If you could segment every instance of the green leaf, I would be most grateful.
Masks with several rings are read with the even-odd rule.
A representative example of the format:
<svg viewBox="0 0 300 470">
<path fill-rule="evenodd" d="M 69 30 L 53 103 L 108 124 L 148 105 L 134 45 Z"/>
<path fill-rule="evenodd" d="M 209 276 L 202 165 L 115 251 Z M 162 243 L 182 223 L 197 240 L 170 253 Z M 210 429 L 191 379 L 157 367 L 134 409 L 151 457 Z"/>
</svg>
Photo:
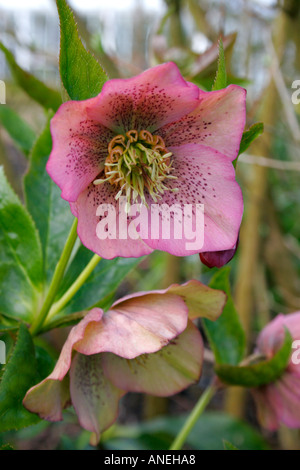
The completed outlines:
<svg viewBox="0 0 300 470">
<path fill-rule="evenodd" d="M 198 79 L 206 78 L 205 79 L 210 80 L 210 85 L 209 89 L 211 89 L 215 78 L 215 70 L 218 64 L 219 54 L 219 43 L 213 43 L 206 51 L 194 57 L 190 65 L 190 70 L 188 74 L 190 79 L 195 77 Z M 225 58 L 230 64 L 230 62 L 237 36 L 237 33 L 232 33 L 222 37 L 222 44 L 224 52 Z"/>
<path fill-rule="evenodd" d="M 24 179 L 25 198 L 27 207 L 33 218 L 37 227 L 40 236 L 42 247 L 44 263 L 44 274 L 47 284 L 50 283 L 54 270 L 66 240 L 74 217 L 70 210 L 69 204 L 61 198 L 59 189 L 46 172 L 46 164 L 52 148 L 52 141 L 50 131 L 50 115 L 46 126 L 44 130 L 37 140 L 30 157 L 30 164 L 29 169 Z"/>
<path fill-rule="evenodd" d="M 18 329 L 19 325 L 11 325 L 11 326 L 0 323 L 0 333 L 10 332 L 14 331 Z"/>
<path fill-rule="evenodd" d="M 227 85 L 227 75 L 226 71 L 225 58 L 223 44 L 221 37 L 219 40 L 219 51 L 218 68 L 213 86 L 212 85 L 212 90 L 214 91 L 222 89 L 226 87 Z"/>
<path fill-rule="evenodd" d="M 3 450 L 9 450 L 11 451 L 15 449 L 9 444 L 4 444 L 4 445 L 0 447 L 1 452 Z"/>
<path fill-rule="evenodd" d="M 13 319 L 5 317 L 0 315 L 0 333 L 11 331 L 12 331 L 19 328 L 19 321 L 17 321 Z"/>
<path fill-rule="evenodd" d="M 18 442 L 22 442 L 27 441 L 27 442 L 36 440 L 40 440 L 42 435 L 45 435 L 47 432 L 47 428 L 54 426 L 50 421 L 40 420 L 39 422 L 28 427 L 18 430 L 17 436 Z M 13 431 L 8 433 L 3 434 L 6 438 L 10 439 L 15 440 L 15 434 Z M 58 423 L 55 425 L 58 432 L 59 426 L 63 427 L 66 423 Z"/>
<path fill-rule="evenodd" d="M 36 362 L 37 366 L 36 367 L 36 382 L 39 382 L 43 380 L 50 375 L 54 368 L 56 363 L 56 361 L 50 353 L 43 347 L 38 344 L 35 344 L 35 350 Z"/>
<path fill-rule="evenodd" d="M 225 450 L 238 450 L 238 448 L 236 447 L 228 441 L 227 440 L 223 440 L 224 451 Z"/>
<path fill-rule="evenodd" d="M 24 153 L 26 155 L 28 155 L 34 143 L 36 137 L 34 132 L 30 126 L 13 110 L 6 105 L 5 106 L 1 105 L 0 108 L 0 122 L 5 129 L 13 140 Z"/>
<path fill-rule="evenodd" d="M 4 53 L 9 66 L 14 77 L 17 83 L 28 95 L 42 106 L 47 109 L 53 109 L 55 112 L 61 104 L 61 96 L 57 91 L 50 88 L 43 83 L 34 76 L 28 72 L 22 69 L 16 62 L 12 53 L 0 42 L 0 49 Z"/>
<path fill-rule="evenodd" d="M 262 123 L 254 123 L 248 130 L 244 132 L 242 137 L 239 151 L 239 155 L 245 152 L 252 142 L 262 134 L 264 130 L 264 124 Z"/>
<path fill-rule="evenodd" d="M 36 362 L 34 346 L 32 339 L 25 325 L 21 324 L 18 334 L 16 343 L 10 357 L 9 361 L 6 366 L 0 384 L 0 432 L 5 432 L 11 430 L 17 430 L 35 423 L 40 420 L 37 416 L 28 412 L 22 405 L 22 401 L 29 388 L 35 384 L 36 380 Z"/>
<path fill-rule="evenodd" d="M 212 322 L 208 320 L 203 320 L 205 332 L 215 356 L 216 362 L 220 364 L 230 364 L 235 365 L 239 363 L 243 357 L 246 343 L 244 331 L 242 327 L 231 296 L 229 279 L 230 269 L 228 266 L 219 270 L 213 277 L 209 285 L 211 287 L 215 289 L 222 290 L 227 294 L 227 302 L 221 315 L 216 321 Z"/>
<path fill-rule="evenodd" d="M 73 13 L 65 0 L 57 0 L 57 5 L 60 21 L 61 40 L 60 43 L 60 71 L 62 82 L 69 96 L 73 100 L 84 100 L 96 96 L 101 92 L 103 85 L 108 78 L 102 68 L 93 55 L 88 52 L 84 47 L 78 33 L 77 27 Z"/>
<path fill-rule="evenodd" d="M 230 442 L 240 450 L 268 450 L 268 445 L 258 432 L 254 430 L 251 426 L 242 421 L 221 412 L 206 412 L 198 420 L 186 440 L 186 445 L 190 448 L 196 450 L 224 450 L 223 443 L 224 439 Z M 187 419 L 187 415 L 174 417 L 166 416 L 143 422 L 138 425 L 120 426 L 116 426 L 112 433 L 111 437 L 103 435 L 102 445 L 107 449 L 131 450 L 138 449 L 142 450 L 163 449 L 168 449 L 173 440 Z"/>
<path fill-rule="evenodd" d="M 5 177 L 3 168 L 0 168 L 0 312 L 4 315 L 9 317 L 22 319 L 29 322 L 31 321 L 37 308 L 38 301 L 38 297 L 42 287 L 42 255 L 39 237 L 33 222 L 30 216 L 17 197 L 11 188 Z"/>
<path fill-rule="evenodd" d="M 286 368 L 290 358 L 291 352 L 292 338 L 287 330 L 284 343 L 280 350 L 275 354 L 273 358 L 269 360 L 265 360 L 255 364 L 247 366 L 239 366 L 221 365 L 216 367 L 215 370 L 220 379 L 225 383 L 231 385 L 237 385 L 247 387 L 259 387 L 275 381 L 280 378 L 280 377 Z"/>
<path fill-rule="evenodd" d="M 66 315 L 62 317 L 56 316 L 54 320 L 53 321 L 49 321 L 41 330 L 41 332 L 46 332 L 53 329 L 57 328 L 61 328 L 70 327 L 75 325 L 84 317 L 86 313 L 85 311 L 75 313 Z"/>
<path fill-rule="evenodd" d="M 86 282 L 63 311 L 58 314 L 55 318 L 56 320 L 61 317 L 67 315 L 96 306 L 103 306 L 103 301 L 111 294 L 115 291 L 121 282 L 129 272 L 141 262 L 141 259 L 133 258 L 116 258 L 112 260 L 102 259 Z M 89 250 L 81 246 L 69 267 L 67 271 L 60 295 L 62 295 L 75 280 L 78 275 L 88 263 L 93 255 Z"/>
</svg>

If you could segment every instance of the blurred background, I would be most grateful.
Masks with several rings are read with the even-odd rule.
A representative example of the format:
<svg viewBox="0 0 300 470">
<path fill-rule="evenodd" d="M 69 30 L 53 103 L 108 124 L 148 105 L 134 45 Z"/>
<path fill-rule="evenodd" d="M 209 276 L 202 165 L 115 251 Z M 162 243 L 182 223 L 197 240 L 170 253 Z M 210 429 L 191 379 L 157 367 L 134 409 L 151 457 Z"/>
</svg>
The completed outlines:
<svg viewBox="0 0 300 470">
<path fill-rule="evenodd" d="M 227 64 L 228 82 L 244 86 L 248 92 L 247 108 L 248 126 L 257 121 L 265 122 L 265 133 L 238 159 L 237 176 L 244 194 L 245 210 L 237 256 L 230 262 L 232 289 L 237 309 L 247 333 L 248 347 L 252 351 L 258 331 L 277 314 L 300 310 L 300 125 L 299 121 L 300 105 L 292 103 L 293 82 L 300 79 L 300 2 L 296 0 L 105 0 L 70 0 L 84 44 L 102 64 L 110 78 L 132 76 L 155 64 L 171 60 L 177 63 L 183 75 L 204 89 L 210 91 L 217 65 L 217 41 L 222 34 Z M 55 0 L 0 1 L 0 40 L 14 55 L 18 64 L 52 87 L 60 89 L 58 65 L 59 26 Z M 164 448 L 172 439 L 172 430 L 180 421 L 178 415 L 189 411 L 212 377 L 212 365 L 208 359 L 199 385 L 167 400 L 131 394 L 123 401 L 118 425 L 106 433 L 101 444 L 104 448 Z M 251 397 L 239 388 L 217 394 L 208 412 L 200 419 L 187 444 L 192 448 L 222 448 L 222 437 L 241 448 L 300 448 L 299 432 L 282 428 L 277 434 L 259 430 Z M 118 295 L 132 291 L 154 289 L 194 277 L 208 283 L 214 271 L 202 266 L 198 256 L 180 259 L 161 253 L 154 253 L 141 263 L 120 287 Z M 88 448 L 89 436 L 78 427 L 73 412 L 68 412 L 65 424 L 41 424 L 8 436 L 17 448 Z M 0 50 L 0 79 L 6 83 L 6 106 L 14 110 L 39 134 L 47 118 L 42 108 L 21 91 L 12 78 L 4 55 Z M 22 177 L 26 171 L 27 161 L 1 123 L 1 108 L 0 104 L 0 160 L 13 187 L 22 199 Z M 52 334 L 50 342 L 57 352 L 68 332 L 59 331 Z"/>
</svg>

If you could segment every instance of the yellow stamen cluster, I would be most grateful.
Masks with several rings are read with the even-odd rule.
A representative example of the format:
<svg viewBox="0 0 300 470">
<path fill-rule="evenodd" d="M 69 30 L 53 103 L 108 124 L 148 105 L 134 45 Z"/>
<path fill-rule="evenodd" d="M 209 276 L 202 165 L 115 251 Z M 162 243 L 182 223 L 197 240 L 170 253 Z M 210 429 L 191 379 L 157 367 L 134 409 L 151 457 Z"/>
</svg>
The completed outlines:
<svg viewBox="0 0 300 470">
<path fill-rule="evenodd" d="M 101 184 L 107 181 L 112 185 L 116 186 L 119 190 L 116 196 L 117 201 L 122 194 L 126 195 L 128 205 L 137 201 L 146 205 L 145 190 L 147 190 L 152 199 L 156 202 L 160 199 L 165 190 L 170 190 L 163 182 L 167 179 L 176 179 L 176 177 L 171 175 L 172 167 L 172 163 L 171 159 L 172 153 L 168 151 L 162 138 L 157 135 L 153 135 L 147 130 L 136 131 L 132 130 L 123 135 L 118 135 L 113 138 L 109 144 L 108 149 L 108 156 L 105 162 L 105 179 L 96 179 L 94 182 L 95 185 Z"/>
</svg>

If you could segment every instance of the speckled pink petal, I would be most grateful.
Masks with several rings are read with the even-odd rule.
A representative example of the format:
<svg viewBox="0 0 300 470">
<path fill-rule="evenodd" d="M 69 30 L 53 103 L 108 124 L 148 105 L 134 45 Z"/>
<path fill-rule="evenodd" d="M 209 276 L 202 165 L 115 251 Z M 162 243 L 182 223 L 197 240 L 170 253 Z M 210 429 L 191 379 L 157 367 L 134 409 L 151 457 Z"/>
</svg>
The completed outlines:
<svg viewBox="0 0 300 470">
<path fill-rule="evenodd" d="M 71 365 L 72 352 L 78 341 L 82 339 L 85 333 L 86 328 L 89 323 L 100 322 L 103 312 L 101 309 L 93 309 L 72 329 L 64 345 L 57 363 L 52 373 L 40 383 L 31 388 L 27 393 L 23 402 L 24 406 L 30 411 L 38 414 L 41 418 L 52 421 L 58 421 L 62 419 L 62 411 L 69 397 L 68 386 L 68 382 L 65 377 L 69 370 Z"/>
<path fill-rule="evenodd" d="M 87 355 L 96 354 L 102 352 L 111 352 L 127 359 L 131 359 L 142 354 L 156 352 L 181 333 L 186 327 L 188 315 L 187 308 L 183 300 L 178 296 L 171 294 L 160 294 L 150 293 L 145 295 L 131 298 L 120 303 L 104 314 L 101 322 L 92 324 L 86 328 L 84 338 L 76 344 L 76 350 L 81 353 Z"/>
<path fill-rule="evenodd" d="M 84 245 L 93 252 L 106 259 L 111 259 L 119 256 L 124 257 L 140 257 L 151 253 L 153 250 L 139 238 L 135 239 L 130 238 L 127 233 L 128 226 L 131 222 L 130 218 L 126 219 L 126 213 L 119 207 L 119 203 L 114 199 L 117 192 L 116 188 L 108 183 L 96 186 L 92 184 L 80 195 L 72 210 L 73 214 L 77 214 L 78 220 L 78 235 Z M 107 212 L 102 211 L 103 216 L 97 214 L 97 208 L 101 205 L 110 205 L 109 211 L 113 214 L 111 220 L 108 224 L 107 229 L 107 236 L 111 238 L 102 239 L 105 238 L 97 231 L 99 226 L 107 216 Z M 124 230 L 119 222 L 120 210 L 125 217 Z M 102 232 L 105 234 L 106 227 Z M 116 231 L 114 235 L 114 227 Z"/>
<path fill-rule="evenodd" d="M 117 386 L 127 391 L 148 393 L 152 395 L 161 396 L 169 396 L 178 393 L 192 384 L 198 381 L 201 373 L 203 358 L 203 344 L 201 336 L 197 329 L 190 320 L 187 327 L 183 333 L 158 352 L 148 355 L 143 355 L 131 360 L 125 360 L 112 354 L 107 353 L 103 354 L 103 365 L 105 373 L 110 380 Z"/>
<path fill-rule="evenodd" d="M 76 201 L 79 195 L 97 176 L 104 167 L 104 162 L 108 152 L 108 144 L 115 134 L 110 130 L 106 128 L 98 122 L 93 122 L 87 115 L 87 107 L 94 106 L 96 98 L 80 102 L 74 101 L 67 102 L 61 105 L 61 106 L 51 121 L 51 131 L 53 143 L 53 147 L 47 165 L 47 171 L 56 184 L 61 188 L 62 192 L 61 194 L 62 198 L 72 202 Z"/>
<path fill-rule="evenodd" d="M 188 240 L 180 226 L 169 238 L 163 237 L 162 220 L 161 212 L 159 213 L 160 221 L 157 239 L 146 237 L 144 233 L 144 224 L 141 228 L 140 235 L 151 248 L 162 250 L 178 256 L 185 256 L 201 252 L 212 251 L 219 251 L 231 249 L 235 246 L 239 231 L 243 212 L 243 202 L 241 190 L 235 179 L 235 171 L 229 159 L 214 149 L 200 145 L 187 144 L 180 147 L 169 147 L 173 155 L 173 175 L 179 178 L 165 183 L 170 188 L 178 188 L 178 192 L 164 191 L 162 204 L 166 204 L 170 207 L 174 204 L 180 205 L 181 212 L 184 213 L 184 204 L 190 204 L 195 212 L 195 204 L 204 204 L 204 243 L 196 244 L 193 250 L 188 245 L 192 240 Z M 203 231 L 203 225 L 197 230 L 193 229 L 198 235 L 201 243 L 200 231 Z M 149 220 L 149 227 L 153 217 L 151 213 L 151 220 Z M 184 226 L 188 220 L 184 220 L 182 225 Z M 149 205 L 154 202 L 148 199 Z M 155 212 L 159 212 L 154 205 Z"/>
<path fill-rule="evenodd" d="M 77 353 L 72 361 L 70 373 L 70 387 L 72 403 L 76 411 L 81 426 L 85 429 L 96 434 L 97 441 L 99 441 L 101 432 L 102 432 L 111 426 L 117 417 L 119 400 L 124 392 L 116 387 L 105 377 L 102 366 L 102 360 L 101 355 L 85 356 Z"/>
<path fill-rule="evenodd" d="M 244 128 L 246 119 L 246 90 L 236 85 L 230 85 L 225 89 L 209 92 L 200 91 L 198 107 L 192 112 L 178 121 L 165 126 L 157 132 L 165 141 L 167 147 L 172 146 L 179 146 L 191 143 L 204 145 L 215 149 L 226 156 L 232 161 L 237 157 Z M 213 154 L 208 154 L 208 159 L 213 158 Z"/>
<path fill-rule="evenodd" d="M 186 82 L 181 75 L 177 66 L 170 62 L 149 69 L 137 76 L 127 79 L 114 79 L 107 81 L 104 85 L 101 93 L 97 99 L 97 104 L 89 107 L 88 112 L 89 117 L 118 133 L 122 133 L 134 129 L 139 130 L 146 129 L 152 132 L 164 125 L 179 119 L 196 108 L 198 104 L 199 88 L 195 85 Z"/>
</svg>

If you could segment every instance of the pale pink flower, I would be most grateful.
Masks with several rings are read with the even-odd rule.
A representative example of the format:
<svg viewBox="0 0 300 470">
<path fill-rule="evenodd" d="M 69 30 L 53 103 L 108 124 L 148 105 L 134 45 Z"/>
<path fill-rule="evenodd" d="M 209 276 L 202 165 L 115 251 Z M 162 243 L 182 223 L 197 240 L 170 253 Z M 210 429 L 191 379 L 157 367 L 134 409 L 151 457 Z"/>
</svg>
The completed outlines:
<svg viewBox="0 0 300 470">
<path fill-rule="evenodd" d="M 282 376 L 277 381 L 253 390 L 253 394 L 255 399 L 258 410 L 258 416 L 261 423 L 264 427 L 270 430 L 277 430 L 282 423 L 291 428 L 300 428 L 300 363 L 293 362 L 293 352 L 290 361 Z M 272 358 L 282 345 L 285 335 L 286 329 L 289 331 L 294 341 L 299 339 L 298 349 L 300 349 L 300 312 L 296 312 L 288 315 L 279 315 L 263 329 L 259 336 L 257 344 L 258 352 L 262 354 L 268 359 Z M 300 355 L 295 351 L 295 355 Z"/>
<path fill-rule="evenodd" d="M 157 239 L 137 225 L 137 239 L 113 237 L 104 240 L 97 237 L 96 228 L 102 216 L 95 214 L 100 204 L 112 204 L 119 216 L 119 200 L 123 195 L 128 203 L 142 203 L 146 210 L 146 217 L 150 217 L 150 208 L 155 204 L 178 205 L 191 204 L 204 204 L 204 242 L 201 252 L 232 250 L 236 242 L 243 212 L 243 204 L 241 190 L 235 179 L 235 172 L 231 162 L 237 157 L 245 122 L 245 89 L 232 84 L 222 91 L 204 92 L 194 85 L 185 81 L 174 63 L 166 63 L 150 69 L 135 77 L 128 79 L 113 79 L 105 83 L 102 91 L 97 97 L 81 102 L 69 101 L 61 106 L 51 122 L 53 147 L 47 166 L 48 173 L 61 189 L 63 198 L 70 202 L 72 211 L 78 219 L 78 234 L 84 245 L 102 257 L 110 259 L 117 256 L 138 257 L 157 249 L 181 256 L 199 253 L 200 249 L 191 250 L 186 248 L 187 238 L 184 234 L 178 238 L 174 232 L 170 239 L 165 239 L 160 232 Z"/>
<path fill-rule="evenodd" d="M 49 377 L 29 390 L 24 399 L 24 406 L 44 419 L 55 421 L 62 420 L 62 409 L 72 402 L 82 427 L 96 434 L 98 440 L 101 432 L 109 427 L 117 417 L 119 398 L 128 391 L 141 392 L 159 396 L 170 396 L 198 381 L 201 372 L 203 357 L 203 345 L 200 333 L 192 321 L 198 317 L 204 317 L 214 320 L 221 314 L 226 300 L 226 295 L 221 291 L 214 290 L 196 281 L 190 281 L 183 285 L 173 285 L 162 291 L 143 292 L 127 296 L 115 302 L 107 313 L 98 308 L 92 309 L 79 324 L 73 327 L 63 348 L 55 368 Z"/>
</svg>

